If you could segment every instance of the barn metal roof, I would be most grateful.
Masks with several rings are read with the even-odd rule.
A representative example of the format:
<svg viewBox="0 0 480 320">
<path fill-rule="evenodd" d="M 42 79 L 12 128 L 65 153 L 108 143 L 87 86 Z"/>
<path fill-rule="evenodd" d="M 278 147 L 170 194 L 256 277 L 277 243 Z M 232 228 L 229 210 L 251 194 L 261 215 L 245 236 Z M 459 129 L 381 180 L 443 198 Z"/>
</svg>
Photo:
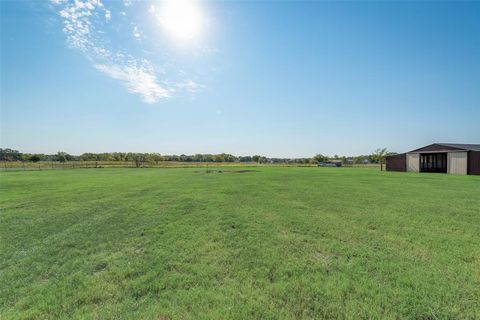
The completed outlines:
<svg viewBox="0 0 480 320">
<path fill-rule="evenodd" d="M 427 145 L 427 146 L 410 151 L 407 153 L 427 153 L 444 152 L 467 151 L 480 151 L 480 144 L 464 144 L 444 143 L 433 143 L 435 144 Z"/>
<path fill-rule="evenodd" d="M 462 149 L 470 151 L 480 151 L 480 144 L 461 144 L 443 143 L 437 143 L 438 145 L 442 145 L 450 147 Z"/>
</svg>

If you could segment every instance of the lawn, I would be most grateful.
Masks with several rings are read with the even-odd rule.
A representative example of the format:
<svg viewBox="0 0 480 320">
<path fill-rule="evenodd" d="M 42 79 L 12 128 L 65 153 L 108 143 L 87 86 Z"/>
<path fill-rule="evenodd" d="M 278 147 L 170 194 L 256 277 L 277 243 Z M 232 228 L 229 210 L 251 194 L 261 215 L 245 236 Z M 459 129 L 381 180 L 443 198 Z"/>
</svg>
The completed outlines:
<svg viewBox="0 0 480 320">
<path fill-rule="evenodd" d="M 387 173 L 369 169 L 343 168 L 304 168 L 254 167 L 243 173 L 227 172 L 206 174 L 204 169 L 83 169 L 5 172 L 0 175 L 0 319 L 380 319 L 480 319 L 480 177 L 431 174 Z"/>
</svg>

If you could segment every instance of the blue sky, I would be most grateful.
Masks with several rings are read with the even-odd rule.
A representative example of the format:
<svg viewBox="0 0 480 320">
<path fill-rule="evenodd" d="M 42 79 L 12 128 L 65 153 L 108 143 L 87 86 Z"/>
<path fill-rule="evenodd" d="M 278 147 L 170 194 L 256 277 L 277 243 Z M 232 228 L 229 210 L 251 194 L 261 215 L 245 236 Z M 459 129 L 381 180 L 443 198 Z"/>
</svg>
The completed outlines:
<svg viewBox="0 0 480 320">
<path fill-rule="evenodd" d="M 49 1 L 1 1 L 1 145 L 27 152 L 53 153 L 62 150 L 70 153 L 122 151 L 157 152 L 164 154 L 227 153 L 238 155 L 260 154 L 277 157 L 309 157 L 317 153 L 351 155 L 369 153 L 380 146 L 400 152 L 434 142 L 480 143 L 480 2 L 416 2 L 202 1 L 184 0 L 179 3 L 147 1 L 54 0 Z"/>
</svg>

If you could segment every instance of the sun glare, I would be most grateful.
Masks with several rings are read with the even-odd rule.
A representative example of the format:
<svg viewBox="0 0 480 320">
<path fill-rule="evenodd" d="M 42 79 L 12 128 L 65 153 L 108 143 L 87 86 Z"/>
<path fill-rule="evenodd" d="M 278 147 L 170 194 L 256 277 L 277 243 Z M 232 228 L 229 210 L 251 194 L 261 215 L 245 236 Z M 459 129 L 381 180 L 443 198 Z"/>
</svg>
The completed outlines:
<svg viewBox="0 0 480 320">
<path fill-rule="evenodd" d="M 174 39 L 184 41 L 194 40 L 200 36 L 205 25 L 203 13 L 197 0 L 168 0 L 161 3 L 159 7 L 155 8 L 155 15 L 163 27 Z"/>
</svg>

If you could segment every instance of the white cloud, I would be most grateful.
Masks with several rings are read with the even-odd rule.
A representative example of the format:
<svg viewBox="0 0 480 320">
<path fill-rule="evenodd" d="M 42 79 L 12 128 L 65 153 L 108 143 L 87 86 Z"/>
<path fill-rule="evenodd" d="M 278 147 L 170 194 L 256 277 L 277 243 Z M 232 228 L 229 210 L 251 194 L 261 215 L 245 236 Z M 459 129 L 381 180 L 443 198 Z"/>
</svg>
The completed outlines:
<svg viewBox="0 0 480 320">
<path fill-rule="evenodd" d="M 155 14 L 156 12 L 156 7 L 154 5 L 150 5 L 149 10 L 150 13 Z"/>
<path fill-rule="evenodd" d="M 111 12 L 110 10 L 106 10 L 105 14 L 105 18 L 107 22 L 111 20 Z"/>
<path fill-rule="evenodd" d="M 141 34 L 138 29 L 138 26 L 134 26 L 133 32 L 133 36 L 136 38 L 140 38 L 141 36 Z"/>
<path fill-rule="evenodd" d="M 198 45 L 197 47 L 200 52 L 204 54 L 210 55 L 219 53 L 221 51 L 218 48 L 206 46 L 207 45 Z"/>
<path fill-rule="evenodd" d="M 50 0 L 51 3 L 55 5 L 58 5 L 66 2 L 68 0 Z"/>
<path fill-rule="evenodd" d="M 110 40 L 105 36 L 109 30 L 104 28 L 107 22 L 111 20 L 112 12 L 104 6 L 101 0 L 50 0 L 63 22 L 63 29 L 69 46 L 82 51 L 87 58 L 91 61 L 96 69 L 106 75 L 121 82 L 129 92 L 136 94 L 146 103 L 154 103 L 170 97 L 176 92 L 182 91 L 193 92 L 199 91 L 203 86 L 191 80 L 183 81 L 167 81 L 167 74 L 176 70 L 166 70 L 164 66 L 155 65 L 149 60 L 135 57 L 129 54 L 124 49 L 112 50 Z M 132 22 L 134 26 L 132 32 L 133 38 L 137 39 L 144 36 L 137 25 Z M 124 4 L 126 8 L 134 2 L 126 0 Z M 180 74 L 180 79 L 188 79 L 187 74 Z M 158 76 L 162 77 L 163 81 L 159 80 Z"/>
<path fill-rule="evenodd" d="M 183 90 L 194 93 L 205 87 L 206 86 L 197 83 L 191 80 L 187 80 L 183 82 L 176 83 L 175 86 L 176 87 Z"/>
<path fill-rule="evenodd" d="M 91 36 L 92 29 L 94 28 L 91 19 L 93 12 L 98 8 L 102 8 L 103 4 L 98 0 L 87 0 L 84 2 L 76 0 L 72 3 L 70 2 L 58 13 L 63 19 L 64 26 L 63 31 L 67 36 L 67 40 L 70 46 L 83 50 L 87 50 L 95 46 L 94 45 Z M 60 0 L 53 0 L 56 1 Z"/>
<path fill-rule="evenodd" d="M 149 103 L 154 103 L 162 99 L 171 97 L 172 90 L 161 86 L 158 82 L 156 77 L 151 68 L 143 66 L 137 66 L 135 62 L 128 65 L 111 65 L 97 64 L 95 67 L 100 71 L 115 79 L 122 81 L 129 92 L 139 94 L 144 102 Z"/>
</svg>

